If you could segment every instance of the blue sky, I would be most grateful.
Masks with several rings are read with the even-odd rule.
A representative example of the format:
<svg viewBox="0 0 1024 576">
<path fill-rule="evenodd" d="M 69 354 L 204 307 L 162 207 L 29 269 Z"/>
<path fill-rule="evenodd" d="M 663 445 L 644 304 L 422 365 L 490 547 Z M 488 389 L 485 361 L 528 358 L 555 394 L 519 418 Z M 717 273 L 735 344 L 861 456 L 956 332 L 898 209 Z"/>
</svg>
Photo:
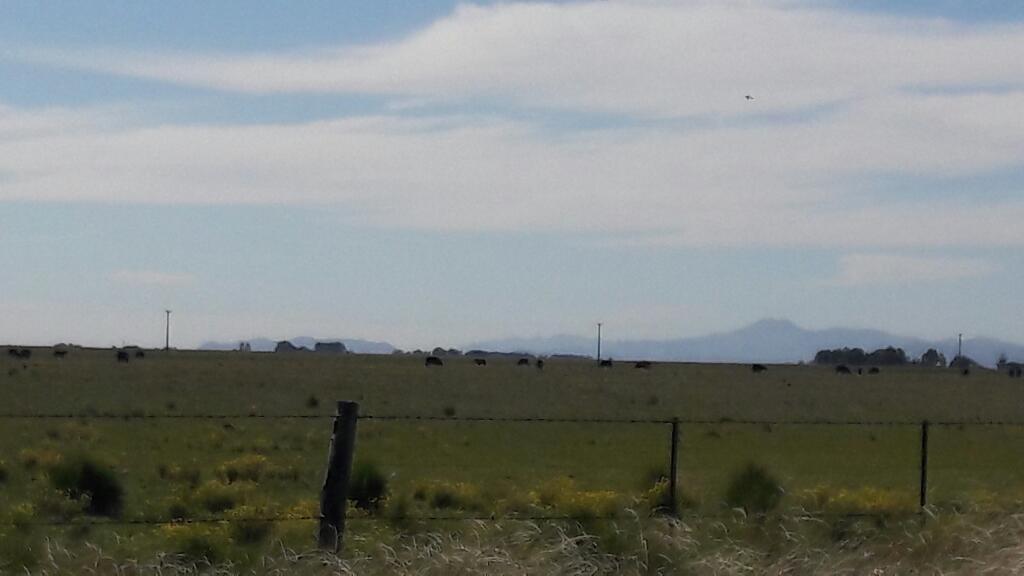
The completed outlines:
<svg viewBox="0 0 1024 576">
<path fill-rule="evenodd" d="M 299 336 L 373 338 L 405 347 L 461 346 L 482 338 L 589 333 L 602 320 L 611 339 L 675 337 L 730 329 L 766 317 L 786 317 L 808 327 L 861 326 L 935 338 L 961 332 L 1024 341 L 1018 288 L 1024 284 L 1024 7 L 995 1 L 807 3 L 798 1 L 416 2 L 44 2 L 8 0 L 0 9 L 0 342 L 159 345 L 164 308 L 174 309 L 173 340 L 184 347 L 210 339 Z"/>
</svg>

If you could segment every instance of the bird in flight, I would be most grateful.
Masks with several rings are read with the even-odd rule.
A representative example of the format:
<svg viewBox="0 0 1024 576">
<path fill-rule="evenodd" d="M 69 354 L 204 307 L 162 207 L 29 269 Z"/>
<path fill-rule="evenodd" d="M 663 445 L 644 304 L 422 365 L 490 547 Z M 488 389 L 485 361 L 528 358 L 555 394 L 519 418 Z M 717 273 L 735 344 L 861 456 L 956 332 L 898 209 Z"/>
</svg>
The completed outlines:
<svg viewBox="0 0 1024 576">
<path fill-rule="evenodd" d="M 754 97 L 748 94 L 745 97 L 746 100 L 750 101 L 754 100 Z"/>
</svg>

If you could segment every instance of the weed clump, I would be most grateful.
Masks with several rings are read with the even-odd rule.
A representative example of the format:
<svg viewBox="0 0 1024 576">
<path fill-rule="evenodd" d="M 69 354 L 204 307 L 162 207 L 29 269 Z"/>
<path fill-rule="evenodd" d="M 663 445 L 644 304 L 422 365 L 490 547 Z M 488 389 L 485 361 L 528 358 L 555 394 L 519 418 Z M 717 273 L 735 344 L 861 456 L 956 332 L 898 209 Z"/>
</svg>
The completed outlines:
<svg viewBox="0 0 1024 576">
<path fill-rule="evenodd" d="M 123 486 L 111 468 L 100 462 L 86 456 L 78 456 L 60 462 L 50 470 L 50 480 L 55 488 L 62 491 L 75 500 L 88 501 L 85 508 L 86 513 L 97 516 L 116 517 L 120 515 L 123 505 Z"/>
<path fill-rule="evenodd" d="M 194 561 L 204 561 L 210 564 L 215 564 L 221 562 L 226 558 L 231 547 L 231 539 L 224 527 L 207 525 L 177 524 L 165 525 L 161 530 L 161 535 L 165 541 L 169 543 L 174 552 Z"/>
<path fill-rule="evenodd" d="M 232 509 L 242 504 L 248 492 L 252 485 L 245 483 L 224 484 L 216 480 L 206 482 L 194 492 L 194 502 L 201 508 L 211 513 L 216 514 Z"/>
<path fill-rule="evenodd" d="M 254 454 L 241 456 L 226 462 L 219 467 L 217 471 L 220 478 L 230 484 L 239 481 L 259 482 L 268 469 L 269 465 L 269 461 L 265 456 Z"/>
<path fill-rule="evenodd" d="M 749 463 L 732 476 L 726 495 L 726 501 L 732 508 L 741 508 L 748 514 L 764 514 L 774 509 L 779 503 L 783 494 L 783 489 L 775 477 L 770 474 L 766 468 L 754 463 Z"/>
<path fill-rule="evenodd" d="M 367 461 L 357 463 L 352 472 L 349 484 L 349 499 L 353 501 L 358 508 L 373 512 L 378 510 L 382 502 L 386 499 L 388 490 L 388 479 L 375 463 Z"/>
</svg>

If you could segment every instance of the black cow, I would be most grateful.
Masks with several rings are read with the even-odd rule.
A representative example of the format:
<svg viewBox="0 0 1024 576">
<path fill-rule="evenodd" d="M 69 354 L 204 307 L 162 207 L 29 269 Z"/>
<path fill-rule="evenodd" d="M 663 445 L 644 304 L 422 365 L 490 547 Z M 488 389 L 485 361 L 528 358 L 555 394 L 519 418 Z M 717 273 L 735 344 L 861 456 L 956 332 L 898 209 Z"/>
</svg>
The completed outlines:
<svg viewBox="0 0 1024 576">
<path fill-rule="evenodd" d="M 130 357 L 127 351 L 119 350 L 116 354 L 116 358 L 118 362 L 129 363 Z"/>
<path fill-rule="evenodd" d="M 517 366 L 529 366 L 530 362 L 528 358 L 520 358 L 517 362 Z"/>
<path fill-rule="evenodd" d="M 766 365 L 754 363 L 756 364 L 752 364 L 751 369 L 753 373 L 759 373 L 766 372 L 768 367 L 764 366 Z"/>
<path fill-rule="evenodd" d="M 848 375 L 852 373 L 849 367 L 845 365 L 837 365 L 835 368 L 835 372 L 838 374 Z"/>
<path fill-rule="evenodd" d="M 135 352 L 135 357 L 139 359 L 141 359 L 145 358 L 145 352 L 141 350 L 139 350 Z"/>
<path fill-rule="evenodd" d="M 474 364 L 477 366 L 487 366 L 487 362 L 486 359 L 480 358 L 476 358 L 478 359 L 474 359 Z"/>
<path fill-rule="evenodd" d="M 611 368 L 613 367 L 613 363 L 612 359 L 609 359 L 605 360 L 600 360 L 600 367 L 605 368 Z"/>
<path fill-rule="evenodd" d="M 538 359 L 535 365 L 538 370 L 542 370 L 544 367 L 545 362 L 541 359 Z"/>
<path fill-rule="evenodd" d="M 443 366 L 443 361 L 439 357 L 430 355 L 426 357 L 425 362 L 425 367 L 436 366 Z"/>
<path fill-rule="evenodd" d="M 12 357 L 16 358 L 20 358 L 20 351 L 17 349 L 13 348 L 9 348 L 8 350 L 8 354 Z"/>
<path fill-rule="evenodd" d="M 651 365 L 652 365 L 650 361 L 639 361 L 634 364 L 634 368 L 639 369 L 650 369 Z"/>
<path fill-rule="evenodd" d="M 872 367 L 868 370 L 869 375 L 875 375 L 880 374 L 880 369 L 877 367 Z"/>
</svg>

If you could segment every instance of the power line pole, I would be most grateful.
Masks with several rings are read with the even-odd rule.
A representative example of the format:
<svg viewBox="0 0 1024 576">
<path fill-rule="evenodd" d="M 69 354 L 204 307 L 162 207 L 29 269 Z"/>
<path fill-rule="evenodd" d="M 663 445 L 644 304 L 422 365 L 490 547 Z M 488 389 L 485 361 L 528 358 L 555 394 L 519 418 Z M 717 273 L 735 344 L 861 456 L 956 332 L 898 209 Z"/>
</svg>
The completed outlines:
<svg viewBox="0 0 1024 576">
<path fill-rule="evenodd" d="M 958 333 L 958 352 L 957 356 L 959 359 L 962 355 L 962 346 L 963 336 L 961 332 L 959 335 Z"/>
<path fill-rule="evenodd" d="M 170 318 L 171 310 L 165 310 L 166 315 L 165 336 L 165 350 L 169 350 L 169 330 Z"/>
<path fill-rule="evenodd" d="M 601 333 L 602 323 L 598 322 L 597 325 L 597 359 L 600 363 L 601 359 Z"/>
</svg>

